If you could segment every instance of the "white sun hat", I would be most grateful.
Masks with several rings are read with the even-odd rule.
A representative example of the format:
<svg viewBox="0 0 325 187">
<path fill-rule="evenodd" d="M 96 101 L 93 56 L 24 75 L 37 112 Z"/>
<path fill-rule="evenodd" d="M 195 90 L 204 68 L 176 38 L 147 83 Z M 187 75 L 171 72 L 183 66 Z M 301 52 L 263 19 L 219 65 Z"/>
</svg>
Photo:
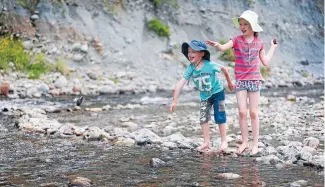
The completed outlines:
<svg viewBox="0 0 325 187">
<path fill-rule="evenodd" d="M 263 30 L 258 23 L 258 17 L 257 13 L 254 13 L 256 12 L 249 10 L 245 10 L 247 11 L 244 11 L 240 17 L 232 18 L 232 20 L 236 27 L 239 28 L 239 18 L 242 18 L 249 22 L 251 26 L 253 31 L 256 32 L 262 32 Z"/>
</svg>

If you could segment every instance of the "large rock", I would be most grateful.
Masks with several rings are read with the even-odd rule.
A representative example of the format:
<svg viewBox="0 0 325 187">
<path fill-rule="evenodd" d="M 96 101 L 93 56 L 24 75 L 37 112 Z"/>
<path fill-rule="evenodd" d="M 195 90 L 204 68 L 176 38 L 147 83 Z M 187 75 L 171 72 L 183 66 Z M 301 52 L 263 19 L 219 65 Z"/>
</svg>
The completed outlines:
<svg viewBox="0 0 325 187">
<path fill-rule="evenodd" d="M 74 55 L 73 58 L 74 61 L 79 62 L 83 60 L 84 56 L 81 54 L 78 53 Z"/>
<path fill-rule="evenodd" d="M 90 186 L 92 185 L 92 181 L 90 179 L 82 177 L 76 176 L 78 177 L 72 176 L 74 177 L 69 177 L 69 184 L 67 185 L 72 186 Z"/>
<path fill-rule="evenodd" d="M 129 132 L 124 128 L 114 128 L 112 132 L 112 136 L 113 135 L 117 137 L 122 137 L 129 136 Z"/>
<path fill-rule="evenodd" d="M 58 133 L 65 135 L 73 135 L 75 130 L 76 129 L 74 125 L 70 124 L 66 124 L 62 125 L 58 130 Z"/>
<path fill-rule="evenodd" d="M 110 134 L 101 129 L 97 127 L 90 127 L 84 134 L 84 138 L 87 140 L 91 140 L 89 141 L 96 140 L 94 141 L 98 140 L 102 140 L 101 139 L 110 137 Z"/>
<path fill-rule="evenodd" d="M 275 148 L 271 146 L 269 146 L 265 148 L 265 151 L 266 155 L 275 154 L 277 154 L 277 152 Z"/>
<path fill-rule="evenodd" d="M 275 155 L 266 155 L 268 156 L 260 157 L 256 158 L 256 161 L 259 162 L 263 162 L 265 164 L 270 164 L 275 165 L 279 163 L 283 163 L 284 162 Z"/>
<path fill-rule="evenodd" d="M 176 128 L 172 126 L 166 126 L 163 130 L 164 135 L 169 135 L 178 130 L 176 129 L 178 128 Z"/>
<path fill-rule="evenodd" d="M 142 129 L 140 129 L 130 134 L 130 137 L 134 139 L 138 144 L 149 143 L 157 143 L 161 142 L 161 138 L 153 132 L 148 129 L 144 128 Z"/>
<path fill-rule="evenodd" d="M 180 132 L 176 132 L 178 133 L 175 133 L 167 137 L 166 138 L 167 141 L 176 143 L 180 143 L 186 140 L 186 139 Z"/>
<path fill-rule="evenodd" d="M 132 122 L 124 122 L 124 124 L 123 122 L 121 126 L 126 128 L 131 132 L 135 131 L 138 127 L 138 125 L 136 123 Z"/>
<path fill-rule="evenodd" d="M 134 140 L 130 138 L 125 138 L 127 139 L 118 140 L 115 144 L 115 145 L 124 146 L 128 147 L 131 146 L 135 145 L 135 140 Z"/>
<path fill-rule="evenodd" d="M 315 148 L 317 148 L 318 147 L 320 143 L 319 139 L 313 137 L 309 137 L 305 139 L 304 138 L 303 143 L 304 145 L 309 146 Z"/>
<path fill-rule="evenodd" d="M 59 78 L 55 81 L 54 86 L 57 88 L 64 88 L 68 83 L 67 78 L 66 80 L 65 76 L 59 76 Z"/>
<path fill-rule="evenodd" d="M 243 177 L 239 175 L 234 173 L 220 173 L 216 175 L 216 178 L 219 179 L 238 179 Z"/>
<path fill-rule="evenodd" d="M 297 143 L 300 143 L 300 144 L 294 144 L 296 143 L 294 142 L 291 143 L 287 146 L 280 146 L 276 148 L 277 152 L 279 152 L 282 156 L 283 154 L 284 159 L 287 160 L 296 161 L 298 157 L 299 159 L 299 154 L 302 148 L 301 146 L 300 148 L 300 145 L 301 143 L 299 142 Z"/>
<path fill-rule="evenodd" d="M 303 180 L 300 180 L 290 183 L 290 187 L 304 187 L 308 185 L 308 181 Z"/>
<path fill-rule="evenodd" d="M 168 164 L 164 161 L 158 158 L 152 158 L 150 161 L 150 166 L 155 168 L 164 167 Z"/>
<path fill-rule="evenodd" d="M 32 98 L 33 98 L 36 93 L 38 93 L 38 91 L 37 87 L 31 87 L 27 89 L 26 92 L 26 96 Z"/>
<path fill-rule="evenodd" d="M 24 44 L 24 49 L 29 50 L 31 50 L 34 46 L 32 42 L 30 41 L 24 41 L 23 46 Z"/>
</svg>

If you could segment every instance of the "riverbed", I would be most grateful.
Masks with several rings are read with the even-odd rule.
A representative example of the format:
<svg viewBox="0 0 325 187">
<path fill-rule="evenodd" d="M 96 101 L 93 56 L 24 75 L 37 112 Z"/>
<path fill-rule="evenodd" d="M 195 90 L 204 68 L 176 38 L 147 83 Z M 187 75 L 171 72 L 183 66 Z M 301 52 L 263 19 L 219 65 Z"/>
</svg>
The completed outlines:
<svg viewBox="0 0 325 187">
<path fill-rule="evenodd" d="M 322 167 L 310 166 L 300 159 L 292 163 L 287 161 L 268 164 L 260 161 L 255 157 L 243 156 L 237 157 L 232 154 L 224 155 L 206 155 L 198 153 L 191 148 L 177 147 L 168 147 L 153 143 L 145 144 L 136 143 L 132 146 L 120 146 L 108 141 L 88 141 L 80 136 L 69 135 L 65 136 L 47 135 L 43 133 L 18 130 L 8 115 L 1 114 L 0 138 L 1 152 L 0 162 L 1 166 L 0 185 L 5 186 L 68 186 L 69 180 L 73 177 L 78 176 L 90 179 L 93 186 L 266 186 L 288 186 L 295 181 L 302 180 L 307 181 L 309 186 L 324 186 L 324 171 Z M 44 105 L 51 105 L 60 108 L 60 112 L 47 114 L 50 119 L 56 119 L 62 124 L 71 123 L 78 127 L 98 127 L 112 134 L 115 128 L 124 128 L 123 123 L 130 122 L 138 125 L 135 130 L 145 128 L 162 137 L 178 133 L 194 141 L 202 141 L 200 127 L 198 123 L 198 115 L 197 93 L 188 92 L 182 95 L 175 113 L 171 115 L 168 111 L 171 96 L 168 92 L 154 95 L 130 95 L 86 97 L 79 111 L 73 110 L 75 99 L 70 97 L 32 100 L 2 100 L 2 106 L 23 107 L 36 107 Z M 320 129 L 323 125 L 324 120 L 322 95 L 324 94 L 322 87 L 302 90 L 269 90 L 262 93 L 261 106 L 261 143 L 266 147 L 276 147 L 294 142 L 302 142 L 309 137 L 316 137 L 321 141 L 315 151 L 314 155 L 324 155 L 324 129 Z M 228 135 L 230 142 L 230 149 L 235 147 L 235 143 L 240 136 L 234 94 L 227 94 Z M 215 125 L 211 125 L 213 146 L 218 147 L 220 139 Z M 84 109 L 89 108 L 99 108 L 108 105 L 112 108 L 108 110 L 93 113 Z M 166 163 L 156 168 L 150 163 L 153 158 L 158 158 Z M 228 179 L 219 176 L 223 173 L 230 173 L 241 177 Z M 290 129 L 299 134 L 286 134 Z M 305 129 L 294 126 L 295 123 L 303 125 Z M 288 101 L 292 98 L 287 95 L 295 95 L 295 101 Z M 271 141 L 265 137 L 272 137 Z M 124 107 L 129 105 L 134 107 Z"/>
</svg>

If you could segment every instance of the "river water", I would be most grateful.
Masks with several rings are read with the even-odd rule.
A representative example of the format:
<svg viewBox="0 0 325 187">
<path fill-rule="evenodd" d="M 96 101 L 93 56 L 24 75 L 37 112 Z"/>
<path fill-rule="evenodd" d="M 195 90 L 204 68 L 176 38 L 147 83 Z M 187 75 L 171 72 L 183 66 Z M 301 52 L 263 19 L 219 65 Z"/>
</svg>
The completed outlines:
<svg viewBox="0 0 325 187">
<path fill-rule="evenodd" d="M 308 181 L 309 186 L 324 186 L 324 171 L 318 169 L 300 166 L 278 169 L 273 165 L 265 165 L 258 163 L 251 157 L 240 157 L 236 158 L 220 156 L 203 155 L 191 150 L 177 149 L 167 151 L 159 149 L 152 145 L 128 147 L 119 147 L 96 141 L 88 142 L 79 138 L 69 138 L 51 137 L 40 134 L 34 134 L 18 131 L 13 125 L 9 125 L 7 116 L 1 115 L 0 138 L 1 153 L 0 158 L 0 186 L 68 186 L 69 177 L 81 176 L 92 180 L 94 186 L 263 186 L 289 186 L 289 183 L 302 179 Z M 109 123 L 113 124 L 119 119 L 124 117 L 133 116 L 142 123 L 147 124 L 153 121 L 163 120 L 163 115 L 168 114 L 168 106 L 163 104 L 159 105 L 149 104 L 142 109 L 124 110 L 114 110 L 101 113 L 97 115 L 89 115 L 89 113 L 81 112 L 72 113 L 64 112 L 49 115 L 51 118 L 55 118 L 62 122 L 72 122 L 79 126 L 90 125 L 103 127 Z M 99 97 L 87 98 L 83 106 L 101 106 L 107 104 L 114 106 L 118 104 L 135 103 L 140 99 L 136 96 L 110 97 Z M 265 96 L 279 96 L 290 93 L 302 96 L 307 95 L 313 98 L 317 98 L 323 94 L 323 88 L 315 88 L 317 89 L 276 91 L 264 92 Z M 164 167 L 156 168 L 151 167 L 149 163 L 152 158 L 159 158 L 170 163 Z M 233 173 L 243 176 L 238 179 L 221 179 L 217 177 L 217 173 Z M 15 102 L 19 105 L 38 105 L 49 101 L 24 100 Z M 64 106 L 74 105 L 71 98 L 51 100 Z M 178 109 L 185 114 L 198 108 L 182 106 Z M 198 95 L 188 95 L 183 97 L 190 101 L 195 101 Z M 192 134 L 185 129 L 181 132 L 184 136 Z M 160 97 L 171 97 L 167 94 L 161 94 Z M 160 131 L 156 130 L 158 135 Z"/>
</svg>

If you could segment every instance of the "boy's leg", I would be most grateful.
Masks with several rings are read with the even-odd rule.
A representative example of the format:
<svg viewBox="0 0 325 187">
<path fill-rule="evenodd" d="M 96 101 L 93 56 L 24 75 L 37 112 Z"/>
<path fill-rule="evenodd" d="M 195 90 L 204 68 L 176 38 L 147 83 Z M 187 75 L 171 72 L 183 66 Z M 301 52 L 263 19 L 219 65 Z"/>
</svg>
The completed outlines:
<svg viewBox="0 0 325 187">
<path fill-rule="evenodd" d="M 219 124 L 219 129 L 221 137 L 221 143 L 220 147 L 217 152 L 221 152 L 225 150 L 228 146 L 226 132 L 226 123 L 221 123 L 223 124 Z"/>
<path fill-rule="evenodd" d="M 248 141 L 248 134 L 247 115 L 247 90 L 236 91 L 237 102 L 239 113 L 239 120 L 241 132 L 242 138 L 242 143 L 239 147 L 237 151 L 237 154 L 240 154 L 249 146 Z"/>
<path fill-rule="evenodd" d="M 208 122 L 210 119 L 210 110 L 212 106 L 212 104 L 206 100 L 207 101 L 201 101 L 200 106 L 200 123 L 202 128 L 202 132 L 204 140 L 204 144 L 198 147 L 197 146 L 197 151 L 202 151 L 207 150 L 211 148 L 210 135 L 209 123 Z"/>
<path fill-rule="evenodd" d="M 248 92 L 249 101 L 250 105 L 250 115 L 252 127 L 253 143 L 252 151 L 251 153 L 252 155 L 257 153 L 258 151 L 259 130 L 259 119 L 258 115 L 259 111 L 260 93 L 260 91 L 255 91 L 257 92 Z"/>
<path fill-rule="evenodd" d="M 211 148 L 210 135 L 210 131 L 208 121 L 203 124 L 201 124 L 202 128 L 202 132 L 204 140 L 204 142 L 201 146 L 197 147 L 197 151 L 202 151 L 207 150 Z"/>
<path fill-rule="evenodd" d="M 228 147 L 226 133 L 226 120 L 225 101 L 225 95 L 224 91 L 221 91 L 215 96 L 213 101 L 214 113 L 215 122 L 219 125 L 219 129 L 221 137 L 221 144 L 217 152 L 221 152 Z"/>
</svg>

